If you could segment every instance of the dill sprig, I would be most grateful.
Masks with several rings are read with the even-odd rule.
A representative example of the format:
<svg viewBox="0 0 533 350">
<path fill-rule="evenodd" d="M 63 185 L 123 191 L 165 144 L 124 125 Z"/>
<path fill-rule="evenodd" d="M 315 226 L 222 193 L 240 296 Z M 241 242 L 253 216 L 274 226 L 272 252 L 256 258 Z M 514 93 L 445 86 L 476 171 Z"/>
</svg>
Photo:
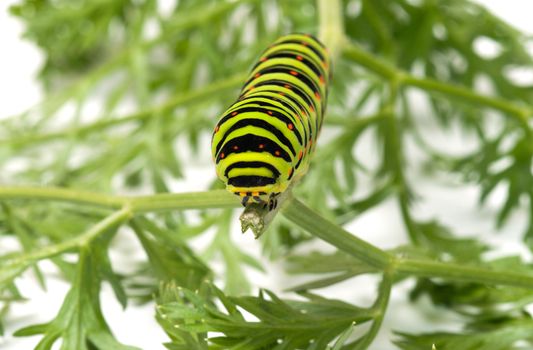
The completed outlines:
<svg viewBox="0 0 533 350">
<path fill-rule="evenodd" d="M 326 1 L 230 1 L 182 0 L 164 12 L 156 1 L 21 1 L 11 9 L 26 25 L 25 37 L 41 48 L 46 58 L 39 78 L 47 94 L 41 103 L 22 114 L 0 120 L 0 162 L 4 169 L 0 191 L 0 248 L 7 237 L 20 243 L 18 249 L 0 254 L 0 334 L 6 330 L 2 322 L 11 304 L 25 300 L 16 280 L 30 268 L 41 286 L 46 286 L 47 276 L 38 266 L 44 259 L 54 264 L 71 287 L 56 317 L 46 324 L 30 325 L 14 333 L 20 336 L 43 335 L 36 349 L 51 349 L 60 338 L 64 349 L 133 349 L 116 341 L 101 310 L 100 291 L 103 282 L 110 283 L 119 303 L 126 307 L 129 301 L 157 301 L 157 321 L 169 336 L 168 349 L 364 349 L 371 346 L 387 314 L 391 292 L 399 282 L 411 277 L 417 280 L 409 295 L 415 309 L 418 298 L 426 295 L 434 305 L 463 316 L 464 323 L 458 331 L 415 334 L 403 330 L 394 334 L 394 344 L 403 349 L 517 349 L 533 342 L 528 306 L 533 285 L 532 266 L 518 256 L 494 257 L 482 233 L 463 238 L 435 219 L 419 219 L 413 205 L 422 197 L 412 174 L 420 168 L 430 170 L 423 175 L 434 182 L 441 174 L 453 174 L 479 188 L 481 206 L 497 188 L 507 185 L 506 196 L 493 220 L 500 228 L 515 210 L 524 212 L 529 220 L 523 243 L 530 248 L 533 235 L 533 140 L 531 128 L 533 89 L 515 82 L 507 73 L 514 68 L 533 66 L 524 35 L 474 2 L 461 0 L 441 1 L 376 0 Z M 288 273 L 315 276 L 305 283 L 286 287 L 293 297 L 282 298 L 262 288 L 257 296 L 245 295 L 260 286 L 251 285 L 244 267 L 264 270 L 263 264 L 239 248 L 229 232 L 239 202 L 215 183 L 203 192 L 172 193 L 172 180 L 182 178 L 192 157 L 200 155 L 216 115 L 231 101 L 256 55 L 277 36 L 290 31 L 318 33 L 334 55 L 334 81 L 329 99 L 324 135 L 309 172 L 287 200 L 261 241 L 265 256 L 285 264 Z M 388 251 L 367 243 L 341 227 L 388 200 L 396 201 L 410 243 Z M 380 275 L 374 302 L 368 308 L 320 296 L 313 291 L 367 274 Z M 139 242 L 147 257 L 137 271 L 124 275 L 116 272 L 109 256 L 111 239 L 121 230 Z M 457 126 L 476 144 L 476 149 L 460 156 L 434 146 L 426 134 L 428 123 L 445 131 Z M 354 156 L 354 150 L 368 132 L 378 157 L 371 165 Z M 317 238 L 335 247 L 336 252 L 295 252 L 297 245 Z M 204 251 L 193 250 L 191 241 L 198 237 L 206 238 L 208 230 L 218 232 Z M 480 40 L 490 41 L 499 50 L 489 58 L 477 49 Z M 411 159 L 405 147 L 410 139 L 424 159 L 421 163 Z M 429 108 L 422 113 L 414 105 L 413 92 L 421 96 Z M 211 268 L 218 257 L 223 264 L 224 277 Z M 201 211 L 194 221 L 183 212 L 189 209 Z M 89 108 L 96 99 L 101 109 Z M 190 146 L 186 153 L 180 147 L 184 142 Z M 118 195 L 141 191 L 146 195 Z"/>
</svg>

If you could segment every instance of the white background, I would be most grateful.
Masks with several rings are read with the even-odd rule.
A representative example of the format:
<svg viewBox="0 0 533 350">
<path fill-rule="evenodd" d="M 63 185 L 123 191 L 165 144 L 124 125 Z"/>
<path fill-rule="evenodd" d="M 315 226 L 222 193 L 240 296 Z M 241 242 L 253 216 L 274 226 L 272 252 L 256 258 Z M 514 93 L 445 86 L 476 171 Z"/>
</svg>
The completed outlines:
<svg viewBox="0 0 533 350">
<path fill-rule="evenodd" d="M 416 204 L 418 215 L 428 218 L 436 216 L 456 231 L 464 234 L 475 233 L 490 236 L 490 241 L 505 252 L 527 252 L 517 243 L 525 225 L 526 214 L 518 212 L 513 214 L 508 225 L 496 237 L 492 219 L 495 215 L 494 208 L 502 198 L 502 191 L 492 196 L 488 206 L 481 210 L 476 208 L 478 193 L 476 187 L 461 187 L 453 188 L 420 180 L 417 184 L 418 193 L 424 193 L 424 200 Z M 43 59 L 39 50 L 30 43 L 21 39 L 22 24 L 8 14 L 8 7 L 16 1 L 1 1 L 0 6 L 0 118 L 20 113 L 40 100 L 41 93 L 35 78 Z M 52 276 L 49 280 L 47 292 L 42 291 L 35 282 L 30 272 L 16 282 L 29 301 L 13 307 L 6 320 L 6 336 L 0 339 L 0 350 L 32 350 L 40 337 L 14 338 L 9 334 L 22 326 L 52 320 L 59 308 L 68 286 L 59 279 Z M 104 288 L 102 298 L 105 315 L 118 339 L 124 343 L 152 350 L 162 350 L 166 337 L 155 323 L 152 304 L 140 307 L 132 305 L 125 311 L 121 310 L 108 288 Z M 394 289 L 382 332 L 371 349 L 390 349 L 389 337 L 391 329 L 415 331 L 429 331 L 432 321 L 450 320 L 450 327 L 454 327 L 453 316 L 447 315 L 444 311 L 431 308 L 428 302 L 421 301 L 415 310 L 405 299 L 405 290 L 410 286 L 408 281 Z M 392 248 L 405 241 L 405 233 L 395 204 L 390 202 L 379 208 L 363 215 L 347 228 L 362 238 L 382 248 Z M 497 14 L 523 31 L 533 34 L 533 2 L 525 0 L 478 0 Z M 368 276 L 349 281 L 334 289 L 322 290 L 328 296 L 340 298 L 361 304 L 370 304 L 373 299 L 372 288 L 357 288 L 376 281 Z M 280 266 L 268 264 L 268 275 L 252 275 L 258 285 L 278 292 L 294 282 L 280 274 Z M 120 247 L 114 254 L 114 259 L 122 271 L 132 265 L 127 259 L 137 260 L 142 256 L 137 245 L 125 237 L 121 237 Z M 179 188 L 201 189 L 206 180 L 211 177 L 211 172 L 206 171 L 206 161 L 188 168 L 189 176 L 200 181 L 179 184 Z M 258 255 L 259 245 L 250 235 L 239 236 L 239 241 L 246 250 Z M 437 135 L 434 140 L 443 144 L 450 143 L 451 147 L 461 147 L 461 135 Z M 44 263 L 40 266 L 54 275 L 53 268 Z"/>
</svg>

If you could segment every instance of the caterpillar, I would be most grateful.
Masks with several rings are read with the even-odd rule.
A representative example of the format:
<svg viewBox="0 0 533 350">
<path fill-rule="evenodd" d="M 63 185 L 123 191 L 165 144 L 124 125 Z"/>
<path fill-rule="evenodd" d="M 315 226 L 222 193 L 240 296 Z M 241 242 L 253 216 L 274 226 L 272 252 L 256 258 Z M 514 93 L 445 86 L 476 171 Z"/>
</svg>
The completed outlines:
<svg viewBox="0 0 533 350">
<path fill-rule="evenodd" d="M 290 34 L 281 37 L 265 50 L 253 68 L 242 88 L 238 100 L 223 113 L 216 125 L 212 137 L 212 154 L 216 167 L 217 176 L 226 184 L 227 190 L 241 197 L 243 206 L 253 203 L 258 203 L 271 211 L 277 206 L 277 197 L 302 176 L 308 169 L 310 158 L 315 146 L 317 137 L 322 125 L 327 96 L 327 89 L 330 78 L 330 61 L 327 50 L 315 37 L 307 34 Z"/>
</svg>

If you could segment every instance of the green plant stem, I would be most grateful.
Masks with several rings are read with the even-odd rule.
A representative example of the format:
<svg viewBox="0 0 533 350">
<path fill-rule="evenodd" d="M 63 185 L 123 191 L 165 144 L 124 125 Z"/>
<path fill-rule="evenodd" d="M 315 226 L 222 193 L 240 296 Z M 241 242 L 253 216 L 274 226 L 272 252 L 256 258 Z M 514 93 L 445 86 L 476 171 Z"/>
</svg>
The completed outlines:
<svg viewBox="0 0 533 350">
<path fill-rule="evenodd" d="M 186 105 L 197 101 L 204 100 L 210 96 L 215 96 L 226 90 L 234 88 L 240 85 L 245 78 L 245 74 L 238 74 L 227 79 L 215 82 L 209 85 L 187 94 L 175 96 L 156 106 L 144 109 L 123 117 L 119 117 L 103 119 L 90 124 L 53 132 L 42 134 L 38 134 L 20 135 L 15 138 L 0 140 L 0 146 L 6 146 L 19 147 L 31 144 L 36 144 L 66 137 L 83 136 L 96 132 L 100 132 L 112 127 L 132 122 L 137 122 L 149 119 L 153 117 L 159 118 L 172 116 L 168 111 L 177 107 Z"/>
<path fill-rule="evenodd" d="M 162 211 L 169 211 L 189 209 L 201 209 L 224 208 L 234 208 L 241 207 L 239 198 L 225 190 L 213 190 L 211 191 L 202 192 L 174 193 L 162 194 L 134 197 L 125 197 L 135 214 L 140 213 Z"/>
<path fill-rule="evenodd" d="M 375 2 L 372 0 L 362 0 L 362 11 L 361 15 L 366 18 L 379 39 L 380 46 L 379 52 L 383 53 L 385 57 L 392 56 L 393 44 L 394 41 L 389 32 L 386 23 L 384 23 L 384 17 L 380 13 L 379 3 L 376 8 Z"/>
<path fill-rule="evenodd" d="M 131 207 L 125 207 L 112 213 L 99 222 L 92 226 L 82 234 L 66 241 L 40 248 L 35 251 L 21 254 L 13 257 L 4 262 L 3 268 L 12 268 L 12 266 L 19 266 L 23 269 L 40 260 L 50 258 L 73 249 L 85 246 L 95 238 L 104 233 L 108 230 L 117 226 L 128 220 L 132 215 Z"/>
<path fill-rule="evenodd" d="M 441 94 L 450 97 L 458 98 L 472 104 L 479 104 L 497 110 L 514 117 L 520 122 L 526 125 L 529 117 L 531 116 L 531 110 L 523 106 L 519 106 L 508 101 L 497 97 L 478 94 L 468 88 L 445 83 L 436 80 L 425 78 L 419 78 L 409 75 L 402 75 L 401 83 L 405 86 L 409 86 L 419 88 L 429 93 Z"/>
<path fill-rule="evenodd" d="M 125 205 L 125 197 L 114 196 L 86 191 L 51 187 L 24 187 L 12 186 L 14 187 L 0 186 L 0 200 L 15 200 L 19 199 L 30 200 L 36 200 L 57 201 L 96 206 L 111 209 L 119 209 Z"/>
<path fill-rule="evenodd" d="M 118 209 L 128 206 L 134 214 L 158 211 L 167 211 L 189 209 L 230 208 L 238 207 L 239 203 L 238 198 L 224 190 L 218 190 L 203 192 L 175 193 L 168 193 L 143 196 L 116 196 L 71 189 L 43 187 L 0 187 L 0 200 L 36 200 L 55 201 L 94 206 L 110 209 Z"/>
<path fill-rule="evenodd" d="M 333 62 L 336 62 L 337 58 L 342 50 L 345 38 L 344 35 L 344 26 L 342 4 L 340 0 L 317 0 L 317 5 L 319 16 L 319 38 L 329 50 L 330 57 Z"/>
<path fill-rule="evenodd" d="M 310 233 L 331 244 L 339 249 L 352 255 L 371 266 L 384 270 L 390 265 L 391 256 L 387 253 L 364 241 L 354 236 L 337 225 L 324 218 L 301 202 L 293 197 L 281 210 L 284 215 L 291 221 Z"/>
<path fill-rule="evenodd" d="M 390 127 L 389 141 L 391 145 L 388 150 L 392 153 L 390 157 L 393 169 L 393 182 L 397 191 L 397 199 L 402 217 L 410 239 L 414 244 L 419 244 L 419 236 L 417 233 L 417 228 L 409 210 L 409 186 L 404 173 L 404 167 L 406 163 L 403 152 L 402 136 L 403 130 L 399 123 L 395 107 L 398 95 L 399 87 L 399 83 L 397 79 L 389 80 L 389 97 L 386 105 L 384 109 L 388 112 L 388 120 Z"/>
<path fill-rule="evenodd" d="M 350 129 L 363 128 L 371 124 L 383 119 L 387 116 L 383 111 L 379 111 L 378 113 L 366 116 L 356 116 L 347 118 L 347 117 L 332 116 L 328 116 L 326 121 L 327 121 L 328 126 L 338 126 Z"/>
<path fill-rule="evenodd" d="M 533 274 L 527 274 L 507 271 L 503 272 L 480 267 L 454 264 L 435 261 L 397 257 L 382 250 L 356 237 L 340 227 L 321 216 L 293 197 L 281 211 L 288 219 L 313 235 L 331 244 L 341 250 L 380 270 L 389 272 L 394 274 L 407 275 L 415 277 L 426 277 L 443 278 L 458 281 L 468 281 L 491 285 L 502 285 L 520 287 L 533 290 Z"/>
<path fill-rule="evenodd" d="M 486 268 L 433 261 L 428 260 L 406 259 L 398 259 L 394 269 L 398 274 L 402 274 L 419 277 L 434 278 L 442 278 L 451 280 L 492 285 L 504 285 L 524 288 L 529 289 L 533 289 L 533 275 L 509 271 L 507 270 L 503 271 L 491 270 Z"/>
<path fill-rule="evenodd" d="M 379 294 L 377 299 L 372 307 L 372 310 L 374 313 L 373 321 L 371 327 L 367 333 L 357 343 L 356 347 L 354 347 L 354 350 L 360 350 L 367 349 L 373 341 L 377 335 L 381 327 L 387 308 L 390 299 L 390 295 L 392 290 L 393 284 L 393 275 L 388 271 L 386 271 L 383 276 L 382 282 L 381 282 L 379 290 Z"/>
<path fill-rule="evenodd" d="M 391 64 L 380 58 L 371 54 L 355 45 L 356 44 L 346 43 L 343 49 L 343 55 L 347 58 L 355 62 L 377 74 L 382 77 L 388 80 L 392 80 L 397 79 L 401 73 L 400 70 L 393 66 Z"/>
<path fill-rule="evenodd" d="M 435 93 L 450 97 L 456 98 L 468 103 L 475 104 L 480 104 L 489 108 L 498 110 L 516 119 L 523 125 L 527 127 L 527 122 L 533 113 L 533 108 L 530 106 L 521 106 L 497 97 L 491 96 L 481 95 L 468 88 L 454 85 L 427 78 L 418 78 L 393 66 L 393 65 L 365 51 L 352 43 L 347 43 L 344 47 L 343 53 L 345 57 L 361 65 L 388 80 L 396 80 L 399 86 L 410 86 L 420 88 L 430 93 Z"/>
<path fill-rule="evenodd" d="M 15 119 L 19 119 L 29 115 L 34 111 L 40 110 L 44 112 L 33 127 L 37 128 L 45 124 L 61 106 L 71 99 L 76 99 L 81 100 L 84 95 L 88 92 L 89 87 L 93 86 L 99 81 L 108 76 L 115 69 L 122 64 L 127 56 L 125 51 L 120 54 L 115 55 L 110 58 L 103 64 L 93 69 L 67 87 L 62 89 L 58 92 L 49 96 L 22 113 L 5 117 L 0 123 L 2 125 Z M 3 143 L 0 140 L 0 145 Z"/>
<path fill-rule="evenodd" d="M 407 192 L 407 188 L 400 188 L 400 193 L 398 194 L 397 201 L 399 206 L 402 219 L 407 230 L 407 233 L 411 242 L 417 246 L 420 242 L 420 232 L 418 231 L 418 227 L 416 223 L 411 215 L 409 205 L 409 196 Z"/>
</svg>

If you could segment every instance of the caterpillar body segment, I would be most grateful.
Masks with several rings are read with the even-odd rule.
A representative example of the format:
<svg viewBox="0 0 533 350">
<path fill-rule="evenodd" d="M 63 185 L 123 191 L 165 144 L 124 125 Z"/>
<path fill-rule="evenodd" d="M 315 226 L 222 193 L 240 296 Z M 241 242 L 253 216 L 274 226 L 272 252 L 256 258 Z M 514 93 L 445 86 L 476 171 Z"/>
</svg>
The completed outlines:
<svg viewBox="0 0 533 350">
<path fill-rule="evenodd" d="M 297 180 L 306 172 L 323 120 L 327 97 L 327 89 L 330 78 L 330 63 L 327 50 L 315 37 L 305 34 L 290 34 L 280 38 L 264 51 L 243 86 L 238 100 L 225 111 L 216 125 L 212 139 L 212 153 L 218 177 L 225 183 L 228 190 L 241 197 L 242 204 L 246 206 L 251 203 L 261 204 L 271 210 L 275 208 L 277 196 L 286 190 L 292 182 Z"/>
</svg>

